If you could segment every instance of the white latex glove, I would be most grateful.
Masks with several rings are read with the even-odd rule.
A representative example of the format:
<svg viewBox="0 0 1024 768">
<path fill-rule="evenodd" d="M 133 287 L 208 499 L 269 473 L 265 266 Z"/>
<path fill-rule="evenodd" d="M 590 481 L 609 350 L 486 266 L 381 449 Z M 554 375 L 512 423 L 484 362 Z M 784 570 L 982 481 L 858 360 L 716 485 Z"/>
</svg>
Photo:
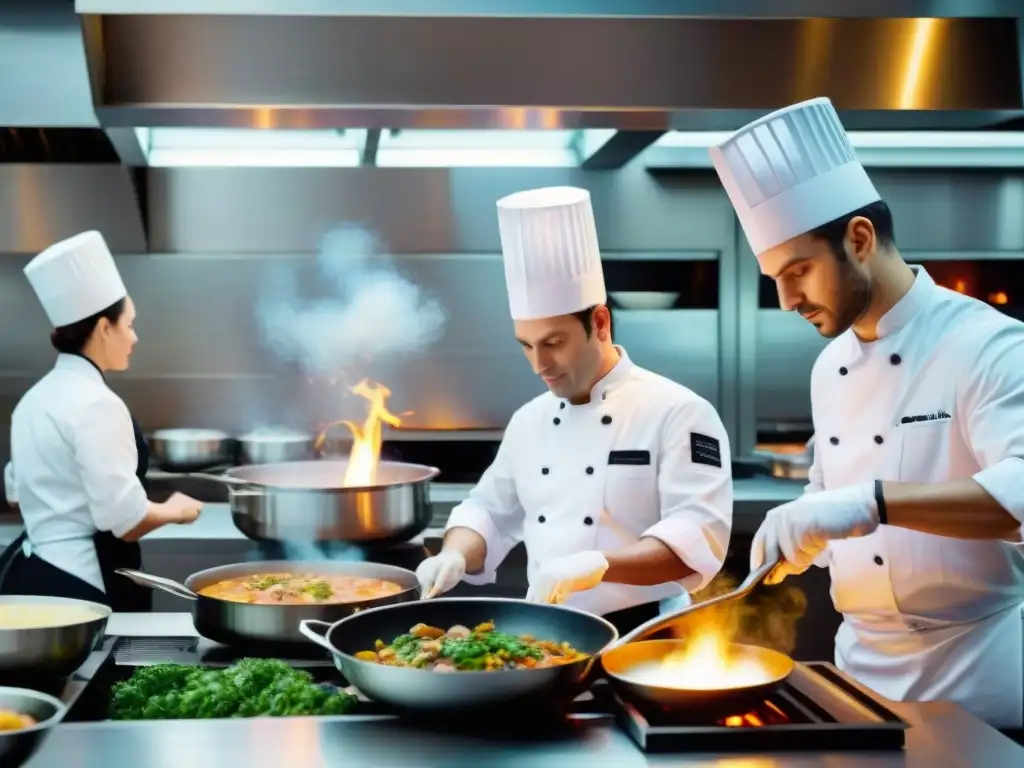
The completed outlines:
<svg viewBox="0 0 1024 768">
<path fill-rule="evenodd" d="M 603 554 L 597 551 L 584 551 L 575 554 L 555 559 L 540 567 L 536 577 L 532 580 L 525 600 L 532 602 L 561 604 L 572 593 L 587 590 L 599 585 L 608 569 L 609 565 Z"/>
<path fill-rule="evenodd" d="M 750 568 L 755 570 L 768 560 L 779 559 L 780 563 L 765 580 L 765 584 L 777 584 L 789 575 L 799 574 L 807 570 L 824 550 L 829 541 L 867 535 L 875 531 L 879 524 L 877 507 L 874 496 L 874 483 L 872 481 L 838 489 L 806 494 L 795 500 L 770 510 L 755 536 L 751 549 Z"/>
<path fill-rule="evenodd" d="M 457 585 L 466 574 L 466 564 L 464 556 L 460 552 L 442 551 L 438 555 L 425 559 L 416 570 L 416 574 L 421 586 L 422 598 L 430 598 L 449 591 Z"/>
</svg>

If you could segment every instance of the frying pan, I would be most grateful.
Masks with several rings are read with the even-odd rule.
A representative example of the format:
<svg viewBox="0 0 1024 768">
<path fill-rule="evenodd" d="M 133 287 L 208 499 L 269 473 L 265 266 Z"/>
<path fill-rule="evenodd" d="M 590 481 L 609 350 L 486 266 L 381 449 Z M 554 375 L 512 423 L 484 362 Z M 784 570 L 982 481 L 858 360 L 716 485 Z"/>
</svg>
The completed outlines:
<svg viewBox="0 0 1024 768">
<path fill-rule="evenodd" d="M 665 640 L 633 642 L 702 609 L 747 595 L 777 564 L 771 561 L 752 573 L 734 592 L 655 618 L 622 637 L 606 619 L 569 607 L 498 598 L 439 598 L 372 609 L 351 615 L 331 625 L 323 621 L 303 621 L 298 632 L 330 651 L 336 667 L 350 683 L 369 698 L 410 714 L 435 716 L 486 712 L 513 707 L 536 713 L 562 710 L 587 688 L 600 658 L 615 690 L 624 698 L 658 703 L 676 707 L 737 706 L 765 696 L 781 684 L 794 668 L 790 657 L 768 649 L 744 646 L 737 649 L 745 655 L 752 654 L 766 666 L 765 682 L 752 686 L 699 692 L 645 685 L 629 678 L 629 670 L 641 662 L 660 659 L 670 651 L 684 646 L 683 641 Z M 391 667 L 355 658 L 359 651 L 372 650 L 377 639 L 389 641 L 421 622 L 434 627 L 470 626 L 491 620 L 501 632 L 532 635 L 540 639 L 569 643 L 589 657 L 561 667 L 480 672 L 441 673 L 406 667 Z"/>
<path fill-rule="evenodd" d="M 598 653 L 619 637 L 616 628 L 603 618 L 571 608 L 503 598 L 447 598 L 443 597 L 362 611 L 335 623 L 304 620 L 299 627 L 301 634 L 330 651 L 336 667 L 353 686 L 374 701 L 384 703 L 406 714 L 448 717 L 491 714 L 508 719 L 511 708 L 517 710 L 516 717 L 523 713 L 546 713 L 562 709 L 586 689 Z M 493 620 L 499 631 L 515 634 L 530 634 L 540 639 L 567 643 L 590 656 L 569 664 L 547 668 L 495 671 L 483 673 L 459 672 L 444 674 L 421 669 L 386 666 L 354 657 L 359 651 L 372 650 L 377 639 L 388 642 L 420 622 L 443 628 L 459 625 L 471 626 Z"/>
<path fill-rule="evenodd" d="M 711 607 L 746 596 L 777 566 L 778 560 L 770 560 L 754 571 L 732 592 L 684 608 L 673 613 L 657 617 L 633 630 L 604 652 L 601 657 L 602 667 L 613 688 L 622 698 L 679 710 L 698 710 L 706 716 L 718 713 L 727 714 L 746 711 L 746 707 L 764 700 L 788 678 L 794 667 L 794 662 L 788 655 L 763 647 L 728 642 L 724 650 L 737 663 L 754 662 L 764 670 L 764 679 L 756 684 L 727 686 L 711 689 L 696 689 L 642 682 L 632 675 L 641 666 L 662 661 L 672 653 L 685 652 L 688 642 L 684 639 L 640 639 Z"/>
<path fill-rule="evenodd" d="M 299 630 L 300 623 L 310 619 L 336 621 L 357 611 L 416 599 L 419 594 L 419 583 L 414 573 L 404 568 L 376 563 L 343 561 L 257 561 L 216 567 L 191 574 L 182 585 L 175 581 L 131 569 L 116 569 L 117 573 L 141 585 L 159 589 L 192 602 L 192 615 L 195 628 L 203 637 L 227 645 L 274 645 L 307 644 L 305 637 Z M 318 573 L 384 579 L 398 583 L 404 589 L 396 594 L 359 602 L 331 604 L 287 605 L 272 605 L 239 603 L 198 594 L 204 587 L 227 579 L 251 575 L 282 572 L 295 573 Z"/>
<path fill-rule="evenodd" d="M 348 487 L 343 485 L 348 459 L 298 461 L 250 465 L 230 469 L 222 475 L 192 473 L 190 477 L 208 479 L 230 486 L 229 499 L 234 523 L 239 530 L 251 539 L 300 542 L 339 541 L 384 545 L 407 541 L 425 530 L 431 521 L 432 511 L 429 501 L 429 484 L 439 473 L 439 469 L 423 465 L 384 461 L 378 462 L 376 484 L 364 487 Z"/>
</svg>

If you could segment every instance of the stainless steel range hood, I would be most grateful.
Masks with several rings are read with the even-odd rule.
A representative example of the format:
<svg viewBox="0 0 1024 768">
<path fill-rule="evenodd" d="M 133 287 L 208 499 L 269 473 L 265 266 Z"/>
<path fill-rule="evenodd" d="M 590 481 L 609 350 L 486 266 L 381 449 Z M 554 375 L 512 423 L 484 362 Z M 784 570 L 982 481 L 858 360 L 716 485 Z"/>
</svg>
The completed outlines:
<svg viewBox="0 0 1024 768">
<path fill-rule="evenodd" d="M 988 2 L 980 17 L 923 18 L 954 13 L 948 2 L 840 2 L 836 0 L 728 3 L 706 2 L 595 0 L 589 2 L 474 0 L 436 3 L 429 16 L 410 1 L 339 2 L 321 0 L 77 0 L 85 25 L 97 116 L 106 127 L 411 128 L 602 128 L 646 132 L 646 141 L 669 129 L 727 130 L 781 105 L 820 95 L 832 97 L 850 129 L 976 129 L 1018 116 L 1022 107 L 1019 2 Z M 850 13 L 850 5 L 860 6 L 855 18 L 807 18 Z"/>
</svg>

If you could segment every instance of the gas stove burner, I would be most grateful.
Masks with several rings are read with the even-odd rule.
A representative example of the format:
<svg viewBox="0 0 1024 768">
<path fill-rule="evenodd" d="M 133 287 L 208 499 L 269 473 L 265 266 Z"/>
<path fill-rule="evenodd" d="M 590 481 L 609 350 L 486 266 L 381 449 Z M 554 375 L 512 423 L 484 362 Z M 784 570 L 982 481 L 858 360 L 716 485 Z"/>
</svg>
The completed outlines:
<svg viewBox="0 0 1024 768">
<path fill-rule="evenodd" d="M 752 711 L 739 715 L 730 715 L 716 721 L 716 725 L 731 728 L 761 727 L 784 724 L 792 722 L 789 716 L 778 706 L 770 701 L 766 701 L 759 707 Z"/>
<path fill-rule="evenodd" d="M 145 666 L 165 662 L 210 667 L 227 667 L 245 658 L 279 659 L 297 668 L 333 667 L 330 655 L 323 649 L 310 643 L 264 646 L 249 644 L 242 646 L 226 646 L 205 639 L 193 637 L 122 637 L 115 643 L 113 654 L 116 664 L 122 666 Z"/>
<path fill-rule="evenodd" d="M 798 663 L 790 677 L 778 692 L 748 711 L 723 716 L 694 710 L 679 710 L 653 705 L 637 705 L 615 697 L 613 703 L 617 720 L 644 752 L 680 752 L 774 750 L 862 751 L 867 750 L 900 750 L 904 747 L 907 724 L 881 703 L 847 680 L 831 665 L 823 663 Z"/>
</svg>

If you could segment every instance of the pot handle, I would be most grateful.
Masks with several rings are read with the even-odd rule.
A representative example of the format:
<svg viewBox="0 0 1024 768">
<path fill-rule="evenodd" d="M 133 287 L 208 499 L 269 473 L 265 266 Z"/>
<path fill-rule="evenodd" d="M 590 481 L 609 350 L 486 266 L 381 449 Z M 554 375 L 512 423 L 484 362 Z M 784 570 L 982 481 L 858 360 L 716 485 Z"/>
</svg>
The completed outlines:
<svg viewBox="0 0 1024 768">
<path fill-rule="evenodd" d="M 126 577 L 139 585 L 162 590 L 178 597 L 191 600 L 197 600 L 199 596 L 194 592 L 178 582 L 162 577 L 154 576 L 134 569 L 121 568 L 115 569 L 115 573 Z"/>
<path fill-rule="evenodd" d="M 779 563 L 778 558 L 763 563 L 757 570 L 750 572 L 744 581 L 733 591 L 705 601 L 691 604 L 668 614 L 658 616 L 639 626 L 610 645 L 609 649 L 642 639 L 653 633 L 670 626 L 686 615 L 731 600 L 741 598 L 747 595 L 769 575 Z"/>
<path fill-rule="evenodd" d="M 208 480 L 231 486 L 252 485 L 251 481 L 243 480 L 232 476 L 200 472 L 189 472 L 183 476 L 192 479 Z"/>
<path fill-rule="evenodd" d="M 334 654 L 336 652 L 327 639 L 326 633 L 333 626 L 331 623 L 314 619 L 307 619 L 301 621 L 298 628 L 300 633 L 309 640 Z M 316 631 L 314 627 L 320 628 L 320 632 Z"/>
</svg>

